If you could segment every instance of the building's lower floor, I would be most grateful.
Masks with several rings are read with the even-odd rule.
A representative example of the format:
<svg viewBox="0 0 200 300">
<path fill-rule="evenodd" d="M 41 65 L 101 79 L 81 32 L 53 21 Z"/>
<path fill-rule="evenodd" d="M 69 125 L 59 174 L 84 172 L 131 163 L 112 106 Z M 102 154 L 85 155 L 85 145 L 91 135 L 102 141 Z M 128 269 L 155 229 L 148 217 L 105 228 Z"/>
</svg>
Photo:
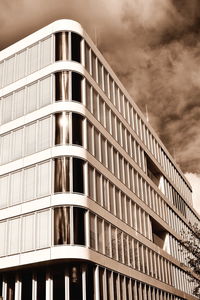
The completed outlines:
<svg viewBox="0 0 200 300">
<path fill-rule="evenodd" d="M 106 268 L 95 264 L 81 261 L 64 261 L 57 263 L 42 264 L 36 267 L 32 265 L 28 267 L 15 270 L 5 271 L 0 273 L 0 299 L 3 300 L 144 300 L 183 300 L 181 298 L 157 288 Z"/>
</svg>

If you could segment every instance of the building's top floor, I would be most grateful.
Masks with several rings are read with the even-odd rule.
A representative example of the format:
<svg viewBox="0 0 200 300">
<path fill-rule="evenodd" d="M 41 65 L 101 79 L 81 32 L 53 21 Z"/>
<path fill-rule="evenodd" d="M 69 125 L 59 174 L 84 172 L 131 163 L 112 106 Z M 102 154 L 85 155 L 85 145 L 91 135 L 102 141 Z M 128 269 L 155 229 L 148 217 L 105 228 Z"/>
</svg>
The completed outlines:
<svg viewBox="0 0 200 300">
<path fill-rule="evenodd" d="M 32 34 L 1 51 L 0 56 L 0 68 L 5 61 L 9 61 L 11 65 L 15 62 L 10 60 L 10 58 L 14 58 L 18 53 L 23 53 L 25 49 L 30 49 L 35 44 L 40 41 L 45 41 L 37 46 L 42 55 L 42 50 L 44 57 L 46 49 L 55 49 L 55 39 L 53 37 L 55 33 L 64 31 L 76 33 L 82 37 L 84 41 L 84 48 L 81 52 L 81 57 L 80 61 L 85 67 L 88 72 L 104 91 L 116 107 L 117 105 L 116 100 L 112 101 L 111 96 L 110 83 L 118 91 L 119 97 L 118 101 L 121 102 L 121 94 L 122 94 L 124 106 L 128 104 L 128 109 L 132 109 L 140 126 L 136 126 L 135 131 L 145 145 L 145 140 L 147 140 L 144 136 L 146 134 L 148 138 L 148 142 L 146 141 L 147 147 L 153 155 L 163 167 L 164 171 L 174 181 L 177 186 L 182 185 L 184 191 L 185 187 L 188 191 L 188 195 L 191 191 L 191 186 L 159 138 L 151 126 L 147 121 L 139 109 L 128 94 L 126 90 L 120 82 L 100 52 L 85 32 L 79 23 L 71 20 L 58 20 Z M 103 69 L 103 74 L 107 76 L 107 92 L 105 87 L 105 83 L 100 84 L 98 80 L 98 74 L 94 75 L 93 69 L 94 59 Z M 49 63 L 54 63 L 56 60 L 55 54 L 50 54 Z M 2 91 L 0 92 L 0 96 L 4 96 L 7 90 L 2 87 Z M 131 120 L 130 116 L 127 118 L 125 109 L 123 109 L 125 118 Z M 27 61 L 26 54 L 23 58 Z M 46 66 L 41 64 L 40 67 L 41 68 Z M 6 84 L 11 85 L 12 81 Z M 69 54 L 68 59 L 72 59 Z M 37 51 L 34 55 L 38 55 Z M 118 110 L 123 114 L 122 110 Z M 52 37 L 49 40 L 48 37 Z M 29 74 L 24 74 L 24 76 Z M 5 76 L 6 72 L 4 72 Z"/>
</svg>

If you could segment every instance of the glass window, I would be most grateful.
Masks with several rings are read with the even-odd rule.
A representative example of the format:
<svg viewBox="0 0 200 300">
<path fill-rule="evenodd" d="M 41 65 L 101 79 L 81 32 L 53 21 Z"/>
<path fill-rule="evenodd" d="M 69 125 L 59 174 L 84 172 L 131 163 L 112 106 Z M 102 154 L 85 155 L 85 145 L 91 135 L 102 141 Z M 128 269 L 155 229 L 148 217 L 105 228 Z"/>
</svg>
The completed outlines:
<svg viewBox="0 0 200 300">
<path fill-rule="evenodd" d="M 18 159 L 22 157 L 23 141 L 23 128 L 20 128 L 18 129 L 14 131 L 13 130 L 12 138 L 13 142 L 12 149 L 12 155 L 11 160 L 13 160 Z"/>
<path fill-rule="evenodd" d="M 85 43 L 85 67 L 88 72 L 90 72 L 90 49 L 87 43 Z"/>
<path fill-rule="evenodd" d="M 11 177 L 11 185 L 10 189 L 11 197 L 10 202 L 11 200 L 11 205 L 14 205 L 20 203 L 22 198 L 22 171 L 19 171 L 12 173 L 10 179 Z"/>
<path fill-rule="evenodd" d="M 79 145 L 83 145 L 83 141 L 82 138 L 83 140 L 82 134 L 83 118 L 81 115 L 73 113 L 72 116 L 72 143 L 75 144 Z"/>
<path fill-rule="evenodd" d="M 21 299 L 24 300 L 31 299 L 32 297 L 32 272 L 30 271 L 24 271 L 23 273 L 22 271 L 21 278 Z"/>
<path fill-rule="evenodd" d="M 68 32 L 59 32 L 55 34 L 56 39 L 55 37 L 56 55 L 56 60 L 67 60 L 68 58 Z"/>
<path fill-rule="evenodd" d="M 12 274 L 11 272 L 6 276 L 7 288 L 7 299 L 10 300 L 14 300 L 15 298 L 15 275 L 14 271 Z M 3 297 L 2 298 L 3 300 Z"/>
<path fill-rule="evenodd" d="M 110 98 L 111 102 L 115 103 L 114 102 L 113 86 L 113 80 L 109 75 L 109 82 L 110 94 Z"/>
<path fill-rule="evenodd" d="M 53 299 L 65 300 L 65 275 L 63 266 L 55 267 L 54 265 L 52 274 L 53 284 Z"/>
<path fill-rule="evenodd" d="M 32 154 L 36 152 L 36 123 L 37 122 L 33 123 L 25 127 L 25 155 L 29 155 Z"/>
<path fill-rule="evenodd" d="M 95 158 L 98 160 L 100 160 L 100 154 L 99 151 L 100 153 L 99 149 L 100 151 L 99 146 L 100 148 L 99 141 L 99 133 L 95 128 L 94 130 L 94 137 L 95 141 L 94 139 L 95 145 Z"/>
<path fill-rule="evenodd" d="M 81 62 L 81 40 L 82 40 L 81 36 L 77 34 L 72 32 L 71 35 L 71 57 L 73 61 Z"/>
<path fill-rule="evenodd" d="M 93 104 L 91 100 L 91 86 L 86 79 L 86 106 L 88 110 L 92 113 L 93 109 L 92 108 L 92 104 Z"/>
<path fill-rule="evenodd" d="M 100 61 L 98 61 L 98 82 L 100 87 L 102 88 L 103 77 L 102 76 L 102 63 L 101 65 Z"/>
<path fill-rule="evenodd" d="M 72 72 L 72 100 L 75 101 L 82 102 L 82 76 L 80 74 Z"/>
<path fill-rule="evenodd" d="M 87 148 L 90 153 L 93 154 L 93 140 L 94 142 L 93 135 L 93 125 L 89 122 L 87 120 Z"/>
<path fill-rule="evenodd" d="M 0 204 L 0 208 L 4 208 L 4 207 L 8 206 L 9 200 L 9 195 L 10 191 L 9 186 L 9 175 L 5 175 L 7 176 L 1 176 L 0 179 L 0 200 L 1 198 Z"/>
<path fill-rule="evenodd" d="M 74 235 L 74 244 L 83 245 L 85 245 L 85 210 L 81 208 L 75 207 L 73 209 L 73 217 Z"/>
<path fill-rule="evenodd" d="M 54 245 L 69 244 L 70 242 L 70 212 L 69 207 L 59 207 L 54 209 Z"/>
<path fill-rule="evenodd" d="M 34 214 L 29 214 L 31 215 L 23 216 L 22 221 L 22 251 L 29 251 L 33 249 L 34 249 L 35 245 L 35 234 L 34 230 L 35 226 L 34 219 Z"/>
<path fill-rule="evenodd" d="M 26 96 L 25 104 L 26 106 L 26 113 L 29 113 L 35 111 L 37 108 L 37 100 L 38 96 L 37 95 L 38 88 L 38 84 L 39 83 L 35 82 L 34 83 L 28 86 L 27 85 Z"/>
<path fill-rule="evenodd" d="M 106 222 L 104 222 L 104 226 L 105 238 L 105 254 L 109 256 L 110 256 L 110 249 L 111 251 L 110 246 L 110 227 L 108 223 Z"/>
<path fill-rule="evenodd" d="M 112 244 L 112 258 L 115 259 L 117 258 L 116 253 L 116 246 L 117 248 L 116 239 L 116 229 L 112 226 L 111 225 L 111 230 Z"/>
<path fill-rule="evenodd" d="M 101 192 L 101 175 L 100 173 L 96 171 L 95 173 L 96 177 L 96 198 L 97 204 L 98 202 L 101 206 L 101 197 L 102 199 Z"/>
<path fill-rule="evenodd" d="M 80 159 L 76 158 L 73 158 L 73 192 L 82 193 L 84 193 L 84 174 L 83 176 L 84 161 Z"/>
<path fill-rule="evenodd" d="M 98 107 L 99 105 L 98 96 L 97 92 L 93 89 L 93 114 L 96 118 L 97 119 L 99 120 L 98 115 Z"/>
<path fill-rule="evenodd" d="M 88 166 L 88 189 L 89 197 L 92 199 L 94 199 L 94 168 L 89 165 Z"/>
<path fill-rule="evenodd" d="M 118 250 L 118 259 L 120 262 L 124 262 L 121 260 L 123 259 L 122 256 L 123 258 L 122 247 L 122 232 L 119 230 L 117 230 L 117 236 Z"/>
<path fill-rule="evenodd" d="M 39 151 L 41 151 L 50 147 L 51 143 L 51 117 L 48 117 L 41 120 L 39 120 L 38 136 L 37 142 L 38 140 L 37 149 Z"/>
<path fill-rule="evenodd" d="M 41 80 L 40 81 L 40 92 L 39 103 L 39 107 L 43 107 L 51 103 L 52 101 L 52 78 L 53 77 L 49 76 Z"/>
<path fill-rule="evenodd" d="M 110 143 L 107 143 L 107 150 L 108 164 L 108 168 L 112 173 L 112 147 Z"/>
<path fill-rule="evenodd" d="M 6 60 L 4 64 L 5 65 L 4 67 L 5 77 L 4 81 L 5 80 L 4 84 L 5 82 L 5 85 L 11 84 L 9 83 L 13 82 L 14 68 L 14 64 L 15 56 L 13 56 L 7 59 Z"/>
<path fill-rule="evenodd" d="M 38 175 L 39 173 L 37 185 L 38 189 L 37 193 L 38 197 L 43 197 L 49 195 L 50 193 L 51 181 L 50 183 L 51 173 L 51 162 L 49 161 L 42 163 L 38 165 Z"/>
<path fill-rule="evenodd" d="M 65 192 L 69 191 L 70 174 L 69 171 L 69 158 L 67 157 L 64 157 L 60 158 L 56 158 L 55 160 L 55 164 L 54 183 L 54 192 Z"/>
<path fill-rule="evenodd" d="M 103 205 L 107 210 L 109 209 L 108 194 L 108 181 L 107 179 L 103 177 L 102 183 L 103 187 L 102 189 L 103 199 Z"/>
<path fill-rule="evenodd" d="M 39 58 L 38 51 L 39 45 L 38 43 L 32 46 L 28 49 L 28 72 L 29 74 L 33 73 L 38 70 L 38 62 Z"/>
<path fill-rule="evenodd" d="M 95 215 L 91 213 L 90 214 L 90 247 L 95 250 L 96 249 L 95 242 L 95 227 L 96 229 L 95 222 Z"/>
<path fill-rule="evenodd" d="M 96 75 L 96 57 L 94 53 L 92 51 L 92 76 L 96 82 L 97 73 Z"/>
<path fill-rule="evenodd" d="M 75 300 L 82 299 L 82 273 L 80 267 L 77 265 L 73 265 L 70 267 L 69 278 L 69 289 L 70 295 L 69 299 L 71 300 Z"/>
<path fill-rule="evenodd" d="M 98 250 L 99 252 L 103 253 L 103 233 L 102 224 L 103 226 L 102 221 L 103 223 L 102 219 L 98 218 L 97 219 L 97 234 Z"/>
<path fill-rule="evenodd" d="M 105 69 L 104 67 L 104 90 L 106 95 L 108 96 L 108 73 Z"/>
<path fill-rule="evenodd" d="M 17 218 L 9 220 L 8 227 L 8 254 L 17 254 L 19 251 L 20 232 L 20 218 Z"/>
<path fill-rule="evenodd" d="M 15 79 L 17 80 L 25 76 L 26 70 L 26 55 L 27 51 L 26 49 L 17 54 L 16 60 L 15 71 Z M 13 66 L 14 68 L 14 63 Z"/>
<path fill-rule="evenodd" d="M 24 112 L 24 87 L 23 89 L 16 91 L 13 96 L 13 119 L 15 119 L 19 117 L 23 116 Z"/>
<path fill-rule="evenodd" d="M 105 115 L 104 117 L 105 111 L 105 104 L 102 98 L 100 96 L 99 98 L 100 112 L 100 121 L 103 126 L 105 126 Z"/>
<path fill-rule="evenodd" d="M 37 217 L 36 226 L 37 230 L 36 237 L 36 247 L 39 248 L 44 248 L 50 246 L 50 215 L 49 210 L 45 210 L 37 213 Z"/>
<path fill-rule="evenodd" d="M 46 274 L 45 270 L 39 270 L 37 273 L 37 300 L 45 300 L 46 298 Z"/>
<path fill-rule="evenodd" d="M 68 73 L 67 71 L 63 71 L 55 74 L 55 85 L 56 83 L 55 93 L 56 101 L 67 101 L 69 100 L 68 89 L 68 83 L 69 79 L 68 77 Z"/>
<path fill-rule="evenodd" d="M 0 256 L 4 256 L 6 253 L 7 235 L 7 221 L 2 221 L 4 222 L 0 222 L 0 228 L 1 236 L 0 251 Z"/>
<path fill-rule="evenodd" d="M 114 204 L 113 189 L 113 184 L 109 182 L 109 196 L 110 210 L 111 213 L 114 214 Z"/>
<path fill-rule="evenodd" d="M 24 171 L 24 185 L 23 190 L 24 194 L 23 201 L 25 202 L 34 199 L 36 196 L 36 180 L 35 176 L 36 172 L 36 168 L 34 165 L 33 167 L 27 168 Z"/>
<path fill-rule="evenodd" d="M 104 166 L 106 166 L 106 140 L 101 134 L 101 161 Z"/>
<path fill-rule="evenodd" d="M 53 46 L 52 40 L 52 36 L 49 37 L 40 42 L 40 68 L 42 68 L 48 65 L 52 62 Z"/>
<path fill-rule="evenodd" d="M 8 122 L 12 120 L 12 96 L 13 98 L 12 94 L 11 94 L 7 96 L 2 98 L 1 103 L 1 124 L 3 124 Z"/>
</svg>

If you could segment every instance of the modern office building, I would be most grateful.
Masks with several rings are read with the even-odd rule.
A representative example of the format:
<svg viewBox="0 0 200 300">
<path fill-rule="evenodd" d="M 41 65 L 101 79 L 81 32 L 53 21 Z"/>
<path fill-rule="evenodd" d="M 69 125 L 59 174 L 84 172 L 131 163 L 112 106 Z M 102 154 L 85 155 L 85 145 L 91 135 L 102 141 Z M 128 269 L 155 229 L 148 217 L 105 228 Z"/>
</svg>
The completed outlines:
<svg viewBox="0 0 200 300">
<path fill-rule="evenodd" d="M 192 207 L 190 185 L 169 153 L 94 44 L 78 23 L 70 20 L 59 20 L 45 27 L 2 51 L 0 55 L 0 260 L 0 294 L 3 300 L 167 300 L 197 299 L 191 295 L 194 283 L 188 282 L 187 266 L 183 266 L 187 253 L 181 252 L 178 242 L 182 230 L 191 231 L 189 223 L 199 223 L 199 217 Z"/>
</svg>

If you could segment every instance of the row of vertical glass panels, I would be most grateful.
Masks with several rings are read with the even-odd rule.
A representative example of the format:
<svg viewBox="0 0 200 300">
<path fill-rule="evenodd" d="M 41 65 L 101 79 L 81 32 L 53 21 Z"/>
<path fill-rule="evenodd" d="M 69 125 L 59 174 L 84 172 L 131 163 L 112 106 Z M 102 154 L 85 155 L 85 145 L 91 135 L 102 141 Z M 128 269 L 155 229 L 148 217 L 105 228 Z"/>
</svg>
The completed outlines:
<svg viewBox="0 0 200 300">
<path fill-rule="evenodd" d="M 52 35 L 40 41 L 39 41 L 25 49 L 13 55 L 4 61 L 0 62 L 0 88 L 1 88 L 30 74 L 54 62 L 54 51 L 53 35 Z"/>
<path fill-rule="evenodd" d="M 13 161 L 38 152 L 49 148 L 55 145 L 75 144 L 82 145 L 82 116 L 78 114 L 74 113 L 61 112 L 54 115 L 50 115 L 43 118 L 27 124 L 24 126 L 15 129 L 4 134 L 0 136 L 0 148 L 1 152 L 0 157 L 0 162 L 2 165 L 9 162 Z M 54 131 L 54 127 L 55 129 L 55 134 Z"/>
<path fill-rule="evenodd" d="M 56 193 L 71 192 L 80 193 L 84 193 L 84 180 L 83 176 L 84 162 L 80 158 L 65 157 L 55 158 L 55 161 L 50 160 L 41 162 L 2 176 L 0 178 L 0 208 L 3 208 L 11 206 L 50 195 L 53 191 Z"/>
</svg>

